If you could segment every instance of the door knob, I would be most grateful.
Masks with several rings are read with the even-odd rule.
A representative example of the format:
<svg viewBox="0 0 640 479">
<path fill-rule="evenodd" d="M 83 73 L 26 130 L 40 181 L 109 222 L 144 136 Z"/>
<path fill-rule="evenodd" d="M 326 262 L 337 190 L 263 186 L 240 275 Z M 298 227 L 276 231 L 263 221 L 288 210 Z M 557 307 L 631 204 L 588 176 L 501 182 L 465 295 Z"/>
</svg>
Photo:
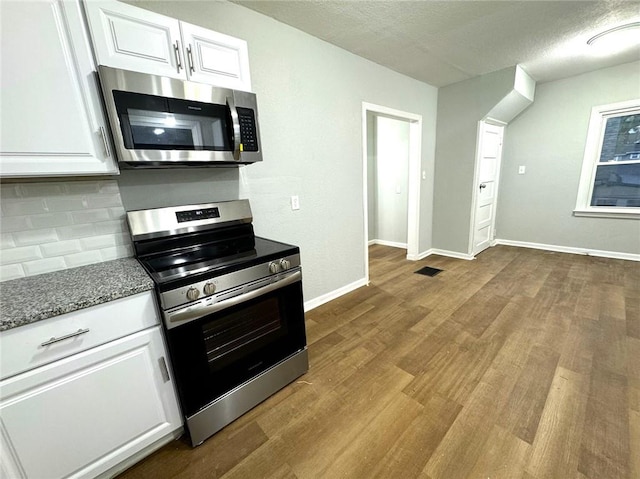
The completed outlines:
<svg viewBox="0 0 640 479">
<path fill-rule="evenodd" d="M 479 186 L 480 190 L 484 189 L 484 187 L 485 189 L 487 185 L 485 183 L 481 183 Z"/>
</svg>

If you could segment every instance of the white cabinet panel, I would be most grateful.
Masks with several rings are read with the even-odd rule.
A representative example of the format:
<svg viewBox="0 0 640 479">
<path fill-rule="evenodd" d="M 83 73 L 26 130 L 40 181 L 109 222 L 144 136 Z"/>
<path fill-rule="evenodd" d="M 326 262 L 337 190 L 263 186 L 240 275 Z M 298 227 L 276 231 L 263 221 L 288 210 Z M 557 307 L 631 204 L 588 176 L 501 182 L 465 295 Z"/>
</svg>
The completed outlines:
<svg viewBox="0 0 640 479">
<path fill-rule="evenodd" d="M 102 65 L 156 75 L 184 79 L 229 88 L 250 91 L 251 87 L 247 45 L 246 41 L 113 0 L 85 1 L 85 7 L 98 63 Z"/>
<path fill-rule="evenodd" d="M 250 91 L 251 87 L 248 56 L 248 50 L 246 41 L 183 22 L 180 24 L 186 51 L 189 79 L 193 81 L 216 84 L 218 86 L 241 90 Z"/>
<path fill-rule="evenodd" d="M 18 472 L 20 476 L 36 478 L 81 477 L 92 477 L 114 466 L 133 454 L 180 427 L 180 417 L 172 385 L 162 365 L 164 351 L 160 327 L 154 327 L 10 378 L 0 383 L 0 404 L 2 456 L 9 460 L 3 467 L 7 475 Z"/>
<path fill-rule="evenodd" d="M 7 378 L 109 342 L 159 324 L 155 299 L 151 290 L 141 293 L 22 326 L 0 332 L 0 379 Z M 51 338 L 60 338 L 73 334 L 74 335 L 62 340 L 51 342 Z"/>
<path fill-rule="evenodd" d="M 115 1 L 87 1 L 85 5 L 95 51 L 99 64 L 124 69 L 177 78 L 184 78 L 183 61 L 180 40 L 180 29 L 178 20 Z"/>
<path fill-rule="evenodd" d="M 5 1 L 0 2 L 0 101 L 2 105 L 0 112 L 0 171 L 3 176 L 44 176 L 98 174 L 114 174 L 118 171 L 105 137 L 106 125 L 102 110 L 100 95 L 80 5 L 77 1 L 52 0 L 36 2 Z"/>
</svg>

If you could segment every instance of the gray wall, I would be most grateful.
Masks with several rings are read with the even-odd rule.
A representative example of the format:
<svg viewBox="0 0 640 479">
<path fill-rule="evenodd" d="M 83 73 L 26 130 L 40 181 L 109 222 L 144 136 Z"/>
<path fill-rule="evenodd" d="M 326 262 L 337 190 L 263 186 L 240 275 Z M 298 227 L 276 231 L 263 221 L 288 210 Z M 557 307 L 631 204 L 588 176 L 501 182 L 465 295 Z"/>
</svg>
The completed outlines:
<svg viewBox="0 0 640 479">
<path fill-rule="evenodd" d="M 640 253 L 640 221 L 631 219 L 617 219 L 574 217 L 572 213 L 575 206 L 590 114 L 593 106 L 640 98 L 640 63 L 636 62 L 592 72 L 562 80 L 538 85 L 534 103 L 508 126 L 505 133 L 500 190 L 497 212 L 497 238 L 509 240 L 628 253 Z M 518 165 L 526 165 L 526 175 L 517 175 Z"/>
<path fill-rule="evenodd" d="M 364 228 L 362 136 L 362 101 L 423 115 L 422 169 L 429 173 L 433 170 L 437 95 L 436 88 L 391 71 L 241 6 L 225 2 L 190 1 L 129 2 L 190 23 L 244 39 L 248 42 L 253 90 L 258 94 L 264 162 L 240 169 L 238 194 L 251 200 L 256 234 L 300 245 L 305 272 L 305 299 L 310 300 L 364 278 L 365 235 Z M 431 246 L 433 175 L 429 174 L 421 184 L 420 251 L 427 251 Z M 203 181 L 190 184 L 194 192 L 203 188 L 215 191 L 215 181 Z M 290 211 L 290 195 L 299 195 L 301 210 Z M 130 182 L 126 188 L 136 188 Z"/>
<path fill-rule="evenodd" d="M 434 199 L 433 248 L 447 250 L 467 254 L 469 249 L 469 236 L 475 162 L 477 133 L 478 122 L 514 88 L 515 66 L 438 89 L 437 135 L 435 173 L 436 178 Z"/>
</svg>

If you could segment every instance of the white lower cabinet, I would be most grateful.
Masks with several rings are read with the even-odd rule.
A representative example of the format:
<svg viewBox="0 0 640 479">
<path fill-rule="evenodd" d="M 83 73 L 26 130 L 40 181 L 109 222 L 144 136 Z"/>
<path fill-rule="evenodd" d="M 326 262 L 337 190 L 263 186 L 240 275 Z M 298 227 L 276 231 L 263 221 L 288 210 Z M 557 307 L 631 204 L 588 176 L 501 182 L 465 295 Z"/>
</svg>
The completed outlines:
<svg viewBox="0 0 640 479">
<path fill-rule="evenodd" d="M 165 361 L 165 350 L 160 326 L 149 328 L 0 381 L 0 449 L 2 477 L 40 479 L 94 477 L 118 464 L 181 427 L 181 419 L 173 387 Z"/>
</svg>

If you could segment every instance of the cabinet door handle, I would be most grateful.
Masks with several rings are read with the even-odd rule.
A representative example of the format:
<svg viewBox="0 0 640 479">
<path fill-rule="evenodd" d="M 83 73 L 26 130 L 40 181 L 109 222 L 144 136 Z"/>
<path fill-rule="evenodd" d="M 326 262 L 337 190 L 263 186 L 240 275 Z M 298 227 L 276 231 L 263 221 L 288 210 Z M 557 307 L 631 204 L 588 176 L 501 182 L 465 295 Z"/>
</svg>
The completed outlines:
<svg viewBox="0 0 640 479">
<path fill-rule="evenodd" d="M 105 157 L 109 157 L 111 155 L 110 154 L 107 137 L 106 134 L 104 127 L 100 126 L 99 131 L 100 131 L 100 135 L 102 139 L 103 148 L 104 148 Z"/>
<path fill-rule="evenodd" d="M 187 58 L 190 72 L 195 74 L 195 71 L 193 57 L 191 44 L 189 44 L 186 49 L 187 53 Z"/>
<path fill-rule="evenodd" d="M 162 376 L 165 383 L 169 381 L 170 379 L 168 369 L 165 358 L 164 357 L 160 357 L 158 361 L 160 366 Z"/>
<path fill-rule="evenodd" d="M 176 61 L 177 73 L 180 73 L 180 71 L 183 67 L 180 53 L 179 42 L 176 40 L 175 44 L 173 45 L 174 49 L 174 52 Z"/>
<path fill-rule="evenodd" d="M 53 337 L 46 341 L 39 346 L 43 347 L 62 341 L 71 338 L 87 333 L 91 330 L 87 328 L 85 329 L 79 329 L 75 332 L 71 333 L 58 337 Z"/>
</svg>

